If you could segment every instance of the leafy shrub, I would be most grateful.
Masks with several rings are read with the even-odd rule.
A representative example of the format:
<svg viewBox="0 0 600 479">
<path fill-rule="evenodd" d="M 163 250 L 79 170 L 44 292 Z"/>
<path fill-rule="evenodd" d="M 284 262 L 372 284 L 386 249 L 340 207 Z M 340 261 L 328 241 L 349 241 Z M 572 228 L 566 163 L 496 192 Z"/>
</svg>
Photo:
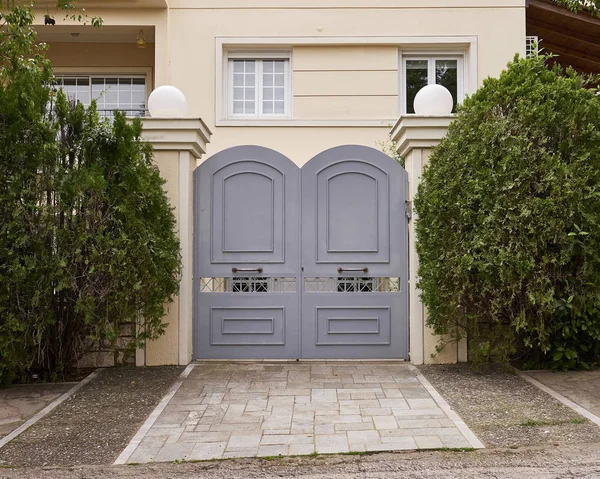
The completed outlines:
<svg viewBox="0 0 600 479">
<path fill-rule="evenodd" d="M 551 69 L 545 66 L 546 56 L 523 59 L 516 58 L 497 79 L 487 79 L 480 90 L 464 102 L 446 137 L 434 151 L 422 179 L 415 202 L 419 218 L 417 224 L 420 284 L 423 302 L 428 306 L 428 323 L 439 334 L 448 334 L 452 339 L 469 338 L 471 358 L 476 360 L 517 358 L 530 365 L 567 369 L 588 367 L 600 359 L 600 100 L 595 91 L 585 88 L 589 80 L 570 69 L 565 72 L 558 66 Z"/>
<path fill-rule="evenodd" d="M 151 146 L 140 141 L 141 123 L 128 124 L 122 114 L 116 114 L 114 121 L 100 120 L 94 106 L 87 110 L 81 105 L 70 104 L 61 91 L 53 97 L 51 90 L 52 71 L 41 46 L 36 46 L 31 26 L 33 15 L 30 9 L 17 6 L 5 16 L 7 26 L 0 34 L 0 384 L 25 378 L 33 368 L 51 377 L 59 376 L 94 345 L 126 353 L 163 333 L 166 303 L 177 293 L 180 270 L 179 244 L 175 230 L 175 219 L 163 189 L 164 183 L 152 161 Z M 125 325 L 135 325 L 132 341 L 124 342 L 120 336 Z"/>
</svg>

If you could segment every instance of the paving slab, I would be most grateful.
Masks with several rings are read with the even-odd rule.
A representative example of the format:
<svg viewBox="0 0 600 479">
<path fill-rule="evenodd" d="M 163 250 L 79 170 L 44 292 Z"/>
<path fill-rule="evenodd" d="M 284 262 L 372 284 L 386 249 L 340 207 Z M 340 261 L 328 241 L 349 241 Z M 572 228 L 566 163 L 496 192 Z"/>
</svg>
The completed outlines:
<svg viewBox="0 0 600 479">
<path fill-rule="evenodd" d="M 76 383 L 59 383 L 55 384 L 47 383 L 42 384 L 35 384 L 12 386 L 4 388 L 0 388 L 0 439 L 8 434 L 21 425 L 36 413 L 44 408 L 61 395 L 73 387 Z"/>
<path fill-rule="evenodd" d="M 600 370 L 594 371 L 578 371 L 562 372 L 540 371 L 526 371 L 527 374 L 543 384 L 569 399 L 600 418 Z"/>
<path fill-rule="evenodd" d="M 395 451 L 411 449 L 463 448 L 483 446 L 415 367 L 403 362 L 228 362 L 208 361 L 196 363 L 168 402 L 150 416 L 154 422 L 145 426 L 143 438 L 129 448 L 131 455 L 126 461 L 132 463 L 246 457 L 301 455 L 316 453 L 342 453 L 354 451 Z"/>
</svg>

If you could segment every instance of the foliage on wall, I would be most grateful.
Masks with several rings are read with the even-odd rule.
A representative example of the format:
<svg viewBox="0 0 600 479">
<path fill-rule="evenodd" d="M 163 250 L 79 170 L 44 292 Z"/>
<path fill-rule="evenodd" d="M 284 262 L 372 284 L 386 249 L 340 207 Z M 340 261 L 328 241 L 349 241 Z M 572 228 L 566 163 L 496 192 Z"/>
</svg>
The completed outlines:
<svg viewBox="0 0 600 479">
<path fill-rule="evenodd" d="M 468 336 L 472 359 L 517 359 L 529 365 L 562 368 L 587 368 L 600 360 L 600 129 L 600 98 L 593 89 L 586 89 L 590 80 L 570 69 L 565 72 L 558 66 L 548 69 L 545 56 L 516 60 L 496 79 L 487 79 L 480 90 L 464 102 L 446 137 L 432 155 L 416 199 L 420 286 L 423 300 L 428 309 L 428 322 L 438 334 L 448 334 L 452 340 Z"/>
<path fill-rule="evenodd" d="M 152 161 L 151 146 L 140 141 L 141 122 L 129 124 L 121 114 L 116 114 L 114 121 L 100 120 L 94 106 L 87 110 L 81 105 L 70 104 L 61 92 L 52 93 L 52 71 L 41 44 L 37 46 L 32 28 L 33 14 L 29 8 L 17 7 L 2 16 L 6 24 L 0 32 L 0 384 L 27 377 L 31 370 L 38 370 L 51 377 L 58 377 L 94 344 L 127 353 L 165 331 L 162 321 L 167 303 L 178 291 L 180 260 L 175 220 L 163 189 L 164 183 Z M 123 327 L 134 323 L 135 336 L 125 344 L 120 337 Z"/>
<path fill-rule="evenodd" d="M 405 158 L 401 156 L 398 152 L 396 145 L 390 133 L 385 141 L 381 141 L 377 142 L 377 146 L 381 149 L 382 152 L 390 157 L 400 164 L 403 168 L 405 165 Z M 389 125 L 390 131 L 393 125 Z"/>
<path fill-rule="evenodd" d="M 56 0 L 53 2 L 49 2 L 52 8 L 47 8 L 45 16 L 45 25 L 55 25 L 56 23 L 54 16 L 59 13 L 63 15 L 65 20 L 87 24 L 97 27 L 102 26 L 103 22 L 102 17 L 96 16 L 88 16 L 84 8 L 80 8 L 77 0 Z M 0 10 L 12 10 L 18 7 L 23 7 L 27 9 L 35 6 L 35 0 L 0 0 Z M 3 13 L 0 11 L 0 22 L 3 18 Z"/>
<path fill-rule="evenodd" d="M 563 6 L 567 8 L 572 11 L 577 12 L 585 11 L 593 15 L 598 16 L 600 13 L 600 0 L 554 0 L 558 5 Z"/>
</svg>

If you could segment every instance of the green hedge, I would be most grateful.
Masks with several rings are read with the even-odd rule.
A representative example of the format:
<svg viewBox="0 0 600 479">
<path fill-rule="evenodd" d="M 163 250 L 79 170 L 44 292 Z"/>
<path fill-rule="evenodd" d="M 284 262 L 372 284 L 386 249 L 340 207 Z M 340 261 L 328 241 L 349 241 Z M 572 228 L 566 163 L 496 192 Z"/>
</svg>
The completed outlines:
<svg viewBox="0 0 600 479">
<path fill-rule="evenodd" d="M 81 105 L 69 104 L 63 94 L 51 95 L 52 71 L 41 47 L 35 44 L 35 35 L 31 27 L 33 16 L 31 9 L 16 7 L 4 17 L 7 24 L 0 34 L 0 384 L 27 379 L 35 369 L 50 378 L 58 378 L 93 346 L 130 354 L 148 339 L 155 338 L 164 332 L 163 319 L 167 303 L 178 293 L 180 260 L 175 218 L 163 188 L 165 183 L 152 161 L 151 146 L 140 141 L 141 123 L 128 124 L 122 114 L 117 114 L 114 122 L 100 120 L 94 106 L 87 110 Z M 125 344 L 119 339 L 123 326 L 136 324 L 135 337 Z"/>
<path fill-rule="evenodd" d="M 545 64 L 546 56 L 523 59 L 516 58 L 497 79 L 487 79 L 480 90 L 464 102 L 446 137 L 432 155 L 416 197 L 419 270 L 422 298 L 428 309 L 428 323 L 440 334 L 445 333 L 456 339 L 469 337 L 471 359 L 517 359 L 529 366 L 563 368 L 588 368 L 600 359 L 600 101 L 595 89 L 587 89 L 590 79 L 557 67 L 550 69 Z"/>
</svg>

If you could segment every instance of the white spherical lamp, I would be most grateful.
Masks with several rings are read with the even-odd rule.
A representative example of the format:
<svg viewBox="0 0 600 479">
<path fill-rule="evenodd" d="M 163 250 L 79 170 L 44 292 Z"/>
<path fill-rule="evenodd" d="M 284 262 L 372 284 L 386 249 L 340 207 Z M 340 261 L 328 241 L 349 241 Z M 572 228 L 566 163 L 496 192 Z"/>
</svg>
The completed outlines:
<svg viewBox="0 0 600 479">
<path fill-rule="evenodd" d="M 148 102 L 148 109 L 151 117 L 158 118 L 181 118 L 185 117 L 187 110 L 187 101 L 185 95 L 176 87 L 168 85 L 164 85 L 156 89 L 150 94 Z"/>
<path fill-rule="evenodd" d="M 441 85 L 436 84 L 432 84 L 426 86 L 419 91 L 415 97 L 414 102 L 414 108 L 415 114 L 423 116 L 442 116 L 451 114 L 454 106 L 454 101 L 450 91 Z"/>
</svg>

